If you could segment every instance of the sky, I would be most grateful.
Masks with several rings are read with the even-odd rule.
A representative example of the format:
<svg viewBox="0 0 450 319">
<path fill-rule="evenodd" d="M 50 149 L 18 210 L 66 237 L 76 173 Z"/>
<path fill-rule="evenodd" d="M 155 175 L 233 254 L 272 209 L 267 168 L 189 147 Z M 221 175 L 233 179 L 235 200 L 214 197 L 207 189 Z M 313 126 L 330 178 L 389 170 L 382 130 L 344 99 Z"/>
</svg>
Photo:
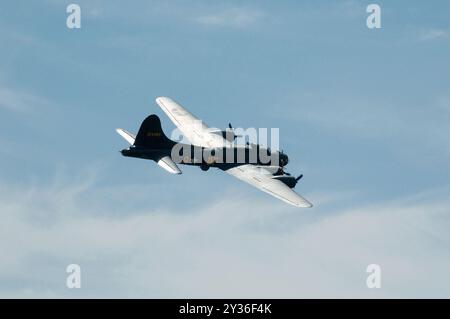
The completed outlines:
<svg viewBox="0 0 450 319">
<path fill-rule="evenodd" d="M 450 5 L 449 1 L 345 1 L 132 1 L 21 1 L 2 1 L 0 12 L 0 297 L 39 298 L 119 297 L 156 298 L 449 298 L 450 294 Z M 280 128 L 280 145 L 289 156 L 288 172 L 305 175 L 295 189 L 315 205 L 312 209 L 299 209 L 272 198 L 218 170 L 201 171 L 198 167 L 181 167 L 183 175 L 172 176 L 150 161 L 122 157 L 119 152 L 128 145 L 114 130 L 119 126 L 136 133 L 144 117 L 155 112 L 162 119 L 163 129 L 169 134 L 175 127 L 154 102 L 157 96 L 170 96 L 211 126 L 225 128 L 230 121 L 235 127 Z M 81 6 L 81 29 L 68 29 L 66 8 L 71 2 Z M 381 7 L 381 29 L 368 29 L 366 6 L 374 2 Z M 71 289 L 66 286 L 67 264 L 81 266 L 81 289 Z M 381 288 L 367 288 L 367 268 L 372 263 L 381 268 Z"/>
</svg>

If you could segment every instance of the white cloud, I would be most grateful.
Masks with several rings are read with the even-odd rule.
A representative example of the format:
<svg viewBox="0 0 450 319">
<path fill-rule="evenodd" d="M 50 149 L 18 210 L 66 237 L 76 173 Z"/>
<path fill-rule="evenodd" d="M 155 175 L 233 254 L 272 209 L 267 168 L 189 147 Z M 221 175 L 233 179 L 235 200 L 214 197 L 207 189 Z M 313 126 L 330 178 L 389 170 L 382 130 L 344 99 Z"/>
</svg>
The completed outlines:
<svg viewBox="0 0 450 319">
<path fill-rule="evenodd" d="M 20 112 L 27 111 L 41 107 L 50 104 L 46 99 L 30 93 L 18 90 L 0 86 L 0 106 L 8 110 L 12 111 L 16 111 Z"/>
<path fill-rule="evenodd" d="M 0 189 L 0 209 L 2 221 L 0 225 L 0 294 L 4 297 L 72 297 L 76 296 L 93 297 L 331 297 L 448 297 L 450 293 L 448 282 L 450 265 L 448 228 L 450 227 L 448 189 L 441 192 L 434 191 L 409 198 L 377 203 L 370 206 L 357 206 L 354 199 L 348 200 L 348 208 L 334 209 L 331 201 L 310 210 L 297 210 L 262 194 L 254 199 L 229 193 L 223 198 L 211 198 L 205 206 L 175 210 L 151 208 L 155 198 L 149 198 L 136 209 L 126 203 L 136 204 L 136 200 L 126 186 L 108 188 L 109 200 L 104 195 L 104 190 L 95 186 L 95 178 L 89 176 L 74 182 L 60 180 L 53 185 L 30 187 L 3 185 Z M 79 263 L 82 268 L 82 288 L 76 291 L 65 288 L 65 267 L 70 263 Z M 379 290 L 370 290 L 365 286 L 366 266 L 371 263 L 380 264 L 383 272 L 383 287 Z M 138 188 L 149 195 L 154 184 Z"/>
<path fill-rule="evenodd" d="M 418 39 L 421 41 L 430 41 L 438 39 L 447 38 L 449 34 L 448 31 L 441 29 L 427 29 L 429 30 L 424 30 L 420 31 L 418 35 Z"/>
<path fill-rule="evenodd" d="M 241 7 L 235 7 L 233 8 L 221 9 L 210 13 L 206 13 L 196 17 L 194 20 L 203 25 L 210 26 L 226 27 L 241 28 L 245 28 L 253 25 L 259 21 L 265 16 L 263 12 L 258 9 L 249 8 Z"/>
</svg>

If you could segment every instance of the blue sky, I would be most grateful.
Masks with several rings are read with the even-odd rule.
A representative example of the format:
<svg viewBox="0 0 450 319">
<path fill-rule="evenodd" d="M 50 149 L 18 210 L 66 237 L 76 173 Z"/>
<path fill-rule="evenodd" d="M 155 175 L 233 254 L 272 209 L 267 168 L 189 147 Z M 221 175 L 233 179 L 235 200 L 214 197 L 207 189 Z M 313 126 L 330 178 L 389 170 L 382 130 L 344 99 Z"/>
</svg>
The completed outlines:
<svg viewBox="0 0 450 319">
<path fill-rule="evenodd" d="M 77 1 L 82 11 L 82 28 L 74 31 L 66 28 L 66 1 L 47 0 L 38 2 L 12 1 L 0 4 L 0 167 L 1 242 L 0 291 L 1 296 L 32 296 L 242 297 L 352 297 L 449 297 L 449 265 L 450 89 L 450 3 L 436 0 L 432 4 L 416 1 L 377 1 L 382 10 L 382 29 L 370 30 L 365 26 L 367 1 L 246 1 L 137 1 L 126 5 L 119 1 Z M 183 167 L 183 176 L 171 176 L 150 162 L 122 158 L 118 152 L 127 145 L 113 130 L 119 126 L 135 132 L 146 115 L 158 113 L 167 132 L 175 128 L 153 101 L 158 96 L 171 96 L 211 126 L 280 127 L 280 144 L 290 158 L 289 172 L 305 176 L 296 189 L 316 205 L 311 211 L 294 209 L 218 171 L 201 172 L 198 168 Z M 83 288 L 76 291 L 65 288 L 65 265 L 78 262 L 83 270 Z M 365 285 L 365 267 L 371 263 L 380 264 L 385 275 L 381 290 L 369 290 Z"/>
</svg>

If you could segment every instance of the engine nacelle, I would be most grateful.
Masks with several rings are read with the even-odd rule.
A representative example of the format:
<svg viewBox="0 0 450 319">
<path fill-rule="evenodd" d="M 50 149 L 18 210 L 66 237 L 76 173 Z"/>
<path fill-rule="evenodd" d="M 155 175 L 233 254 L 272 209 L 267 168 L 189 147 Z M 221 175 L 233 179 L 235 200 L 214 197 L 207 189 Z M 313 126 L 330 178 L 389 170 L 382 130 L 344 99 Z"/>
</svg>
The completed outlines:
<svg viewBox="0 0 450 319">
<path fill-rule="evenodd" d="M 280 175 L 271 177 L 274 179 L 278 179 L 289 187 L 292 188 L 294 188 L 299 180 L 304 176 L 302 175 L 296 177 L 289 175 L 285 174 L 287 175 Z"/>
<path fill-rule="evenodd" d="M 288 186 L 288 187 L 293 188 L 294 188 L 297 182 L 296 178 L 292 176 L 282 175 L 278 176 L 274 176 L 273 178 L 279 180 Z"/>
</svg>

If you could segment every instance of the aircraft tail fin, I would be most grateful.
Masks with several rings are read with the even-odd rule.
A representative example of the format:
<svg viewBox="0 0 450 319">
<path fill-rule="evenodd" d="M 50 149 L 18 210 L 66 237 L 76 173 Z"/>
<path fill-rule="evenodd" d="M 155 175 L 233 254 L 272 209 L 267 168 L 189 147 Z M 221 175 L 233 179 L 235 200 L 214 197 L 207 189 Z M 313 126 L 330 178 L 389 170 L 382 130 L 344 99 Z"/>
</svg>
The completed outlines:
<svg viewBox="0 0 450 319">
<path fill-rule="evenodd" d="M 138 133 L 135 140 L 134 145 L 138 147 L 148 148 L 155 149 L 168 149 L 172 148 L 175 142 L 169 139 L 164 133 L 161 126 L 161 122 L 158 116 L 154 114 L 152 114 L 145 119 L 142 123 Z"/>
</svg>

